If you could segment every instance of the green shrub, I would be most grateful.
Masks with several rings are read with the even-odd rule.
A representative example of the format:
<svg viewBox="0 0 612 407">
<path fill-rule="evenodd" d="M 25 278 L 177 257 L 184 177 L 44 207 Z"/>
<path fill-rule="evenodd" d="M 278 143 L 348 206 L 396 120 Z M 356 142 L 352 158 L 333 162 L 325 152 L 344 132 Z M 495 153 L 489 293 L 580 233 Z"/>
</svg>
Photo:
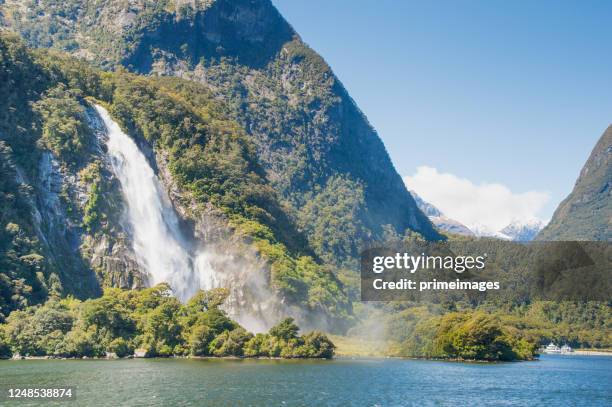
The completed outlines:
<svg viewBox="0 0 612 407">
<path fill-rule="evenodd" d="M 87 122 L 84 107 L 78 100 L 80 94 L 79 90 L 69 89 L 61 83 L 46 92 L 45 96 L 34 104 L 34 111 L 39 114 L 42 125 L 42 135 L 39 141 L 40 145 L 51 151 L 58 157 L 70 164 L 75 165 L 81 162 L 91 143 L 92 134 Z"/>
<path fill-rule="evenodd" d="M 133 350 L 130 346 L 128 342 L 123 337 L 119 337 L 112 340 L 108 346 L 108 352 L 114 353 L 119 357 L 124 357 L 132 354 Z"/>
</svg>

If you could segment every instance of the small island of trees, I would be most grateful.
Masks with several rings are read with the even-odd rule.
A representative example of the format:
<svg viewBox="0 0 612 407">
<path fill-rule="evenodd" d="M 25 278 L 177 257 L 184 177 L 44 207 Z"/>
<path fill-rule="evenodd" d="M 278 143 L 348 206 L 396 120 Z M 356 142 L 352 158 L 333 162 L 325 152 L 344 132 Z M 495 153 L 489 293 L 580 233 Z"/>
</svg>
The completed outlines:
<svg viewBox="0 0 612 407">
<path fill-rule="evenodd" d="M 172 295 L 168 284 L 160 284 L 154 287 L 141 290 L 106 289 L 102 297 L 83 301 L 70 297 L 62 299 L 53 297 L 43 305 L 30 307 L 12 312 L 0 327 L 0 357 L 27 356 L 66 358 L 99 357 L 130 357 L 136 350 L 147 357 L 191 356 L 202 357 L 269 357 L 292 358 L 333 358 L 335 346 L 324 334 L 316 331 L 300 336 L 298 327 L 292 318 L 284 319 L 267 333 L 254 335 L 228 317 L 221 307 L 228 294 L 226 289 L 201 290 L 184 305 Z"/>
</svg>

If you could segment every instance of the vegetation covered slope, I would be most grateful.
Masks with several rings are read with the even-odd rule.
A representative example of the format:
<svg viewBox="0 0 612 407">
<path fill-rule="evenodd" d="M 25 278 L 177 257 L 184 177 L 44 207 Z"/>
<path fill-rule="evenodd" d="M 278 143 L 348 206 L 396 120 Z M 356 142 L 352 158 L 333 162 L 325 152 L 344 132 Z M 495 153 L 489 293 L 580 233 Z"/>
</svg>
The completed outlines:
<svg viewBox="0 0 612 407">
<path fill-rule="evenodd" d="M 204 86 L 174 78 L 158 79 L 141 77 L 126 72 L 104 73 L 76 60 L 54 52 L 28 50 L 13 34 L 1 34 L 0 39 L 0 132 L 1 162 L 0 205 L 3 209 L 0 219 L 0 268 L 1 320 L 11 311 L 41 301 L 51 293 L 72 294 L 83 297 L 96 295 L 102 287 L 141 287 L 136 278 L 138 265 L 129 261 L 121 261 L 122 255 L 129 257 L 129 244 L 117 216 L 123 205 L 117 193 L 117 181 L 105 167 L 103 154 L 92 134 L 87 98 L 105 104 L 113 116 L 140 144 L 149 146 L 169 171 L 182 202 L 175 203 L 190 208 L 185 215 L 195 222 L 202 213 L 215 213 L 235 235 L 243 237 L 269 265 L 266 284 L 286 303 L 342 321 L 350 317 L 350 305 L 342 286 L 328 267 L 313 257 L 307 242 L 296 229 L 262 170 L 253 146 L 239 125 L 228 117 L 226 107 L 211 96 Z M 94 246 L 107 248 L 98 264 Z M 55 175 L 44 177 L 48 163 L 52 161 Z M 47 225 L 47 212 L 54 222 Z"/>
<path fill-rule="evenodd" d="M 46 207 L 60 205 L 59 200 L 48 199 L 51 180 L 45 186 L 38 182 L 40 173 L 48 167 L 41 165 L 45 161 L 43 144 L 49 143 L 56 134 L 72 135 L 77 138 L 71 117 L 75 112 L 70 106 L 48 118 L 46 128 L 38 109 L 44 110 L 44 93 L 49 86 L 49 72 L 45 73 L 44 68 L 35 63 L 31 55 L 16 37 L 3 35 L 0 40 L 0 172 L 0 264 L 0 321 L 11 311 L 44 299 L 48 294 L 62 292 L 79 294 L 85 296 L 98 294 L 97 284 L 91 273 L 83 272 L 79 258 L 72 255 L 73 251 L 65 238 L 70 235 L 70 222 L 64 222 L 57 234 L 46 234 L 49 219 Z M 60 127 L 55 126 L 57 117 L 64 114 L 66 119 Z"/>
<path fill-rule="evenodd" d="M 430 239 L 440 238 L 429 221 L 418 209 L 392 164 L 381 140 L 323 59 L 301 41 L 299 37 L 268 0 L 153 1 L 143 0 L 120 1 L 116 0 L 90 1 L 8 0 L 2 8 L 4 25 L 21 33 L 31 46 L 58 48 L 87 59 L 104 68 L 111 69 L 121 65 L 134 72 L 185 77 L 208 85 L 216 97 L 226 101 L 231 115 L 243 127 L 255 146 L 258 158 L 273 186 L 317 254 L 328 262 L 354 267 L 361 244 L 365 241 L 381 238 L 387 229 L 402 235 L 408 230 L 416 231 Z"/>
<path fill-rule="evenodd" d="M 594 148 L 582 170 L 570 195 L 559 205 L 550 222 L 537 236 L 537 240 L 589 240 L 612 241 L 612 125 L 604 133 Z"/>
</svg>

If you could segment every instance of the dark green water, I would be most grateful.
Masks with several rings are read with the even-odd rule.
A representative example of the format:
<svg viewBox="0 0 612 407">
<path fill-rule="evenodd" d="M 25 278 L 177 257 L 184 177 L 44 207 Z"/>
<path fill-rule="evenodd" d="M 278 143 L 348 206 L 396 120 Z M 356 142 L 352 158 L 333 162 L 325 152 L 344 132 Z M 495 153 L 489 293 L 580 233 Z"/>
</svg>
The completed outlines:
<svg viewBox="0 0 612 407">
<path fill-rule="evenodd" d="M 41 386 L 46 387 L 71 385 L 77 387 L 76 400 L 64 404 L 74 406 L 324 406 L 464 406 L 496 405 L 505 406 L 612 406 L 612 357 L 570 356 L 543 356 L 540 361 L 523 363 L 477 364 L 387 359 L 317 361 L 237 360 L 164 360 L 68 361 L 52 360 L 0 362 L 0 387 L 15 386 Z M 44 404 L 19 401 L 2 404 L 26 406 Z"/>
</svg>

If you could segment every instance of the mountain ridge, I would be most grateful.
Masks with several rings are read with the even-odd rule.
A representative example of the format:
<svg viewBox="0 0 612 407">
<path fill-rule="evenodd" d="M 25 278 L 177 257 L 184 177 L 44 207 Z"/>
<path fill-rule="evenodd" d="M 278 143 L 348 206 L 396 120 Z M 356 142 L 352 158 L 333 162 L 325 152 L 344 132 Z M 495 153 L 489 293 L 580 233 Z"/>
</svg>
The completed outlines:
<svg viewBox="0 0 612 407">
<path fill-rule="evenodd" d="M 474 237 L 491 237 L 504 240 L 515 241 L 531 241 L 544 226 L 544 222 L 538 219 L 518 220 L 513 221 L 503 228 L 497 231 L 492 230 L 488 227 L 483 225 L 472 225 L 469 227 L 454 219 L 449 218 L 434 205 L 424 200 L 414 191 L 409 190 L 413 197 L 419 208 L 432 222 L 436 227 L 442 231 L 463 236 Z"/>
<path fill-rule="evenodd" d="M 560 204 L 555 211 L 550 222 L 537 236 L 536 240 L 595 240 L 612 241 L 612 124 L 604 132 L 594 147 L 579 175 L 572 191 Z"/>
</svg>

